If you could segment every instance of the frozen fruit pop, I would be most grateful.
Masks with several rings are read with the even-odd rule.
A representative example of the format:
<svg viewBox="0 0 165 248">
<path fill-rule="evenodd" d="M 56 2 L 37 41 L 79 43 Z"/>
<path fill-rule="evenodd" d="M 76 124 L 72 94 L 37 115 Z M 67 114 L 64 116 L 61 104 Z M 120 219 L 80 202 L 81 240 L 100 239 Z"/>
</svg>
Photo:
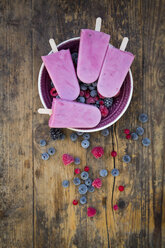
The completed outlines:
<svg viewBox="0 0 165 248">
<path fill-rule="evenodd" d="M 91 128 L 97 126 L 101 119 L 101 115 L 100 111 L 97 107 L 86 104 L 76 102 L 72 101 L 69 101 L 61 99 L 55 99 L 54 97 L 52 104 L 52 110 L 50 109 L 39 109 L 38 112 L 41 113 L 51 114 L 49 121 L 49 127 L 54 128 Z"/>
<path fill-rule="evenodd" d="M 119 91 L 122 85 L 131 65 L 134 59 L 134 55 L 129 52 L 124 51 L 126 47 L 128 41 L 128 37 L 125 37 L 120 47 L 120 49 L 118 49 L 110 45 L 106 54 L 102 68 L 98 81 L 98 83 L 97 88 L 99 93 L 105 97 L 110 97 L 108 98 L 115 96 Z"/>
<path fill-rule="evenodd" d="M 109 43 L 110 37 L 110 35 L 100 32 L 101 24 L 101 18 L 97 18 L 96 22 L 96 26 L 95 30 L 85 29 L 81 29 L 80 41 L 78 57 L 77 72 L 78 78 L 83 82 L 89 84 L 97 80 L 99 76 L 103 62 Z"/>
<path fill-rule="evenodd" d="M 78 81 L 76 75 L 70 52 L 69 49 L 65 50 L 58 51 L 54 41 L 53 39 L 49 39 L 51 40 L 49 41 L 53 51 L 53 53 L 46 56 L 42 56 L 42 59 L 45 66 L 54 85 L 60 97 L 60 98 L 68 100 L 75 100 L 78 96 L 80 92 L 80 89 Z"/>
</svg>

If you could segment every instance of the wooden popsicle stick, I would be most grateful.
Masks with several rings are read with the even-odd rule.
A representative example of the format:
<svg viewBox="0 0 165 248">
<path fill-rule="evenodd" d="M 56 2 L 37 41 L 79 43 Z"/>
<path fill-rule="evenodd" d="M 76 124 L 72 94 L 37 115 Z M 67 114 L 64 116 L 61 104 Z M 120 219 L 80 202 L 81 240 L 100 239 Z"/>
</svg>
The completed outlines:
<svg viewBox="0 0 165 248">
<path fill-rule="evenodd" d="M 101 17 L 99 17 L 96 19 L 95 30 L 96 31 L 100 31 L 101 29 L 101 25 L 102 21 Z"/>
<path fill-rule="evenodd" d="M 52 113 L 52 109 L 39 108 L 38 111 L 39 114 L 46 114 L 51 115 Z"/>
<path fill-rule="evenodd" d="M 125 51 L 127 44 L 129 40 L 128 37 L 124 37 L 120 46 L 120 50 Z"/>
<path fill-rule="evenodd" d="M 52 38 L 50 39 L 49 40 L 49 41 L 51 48 L 53 52 L 53 53 L 58 52 L 58 49 L 54 39 Z"/>
</svg>

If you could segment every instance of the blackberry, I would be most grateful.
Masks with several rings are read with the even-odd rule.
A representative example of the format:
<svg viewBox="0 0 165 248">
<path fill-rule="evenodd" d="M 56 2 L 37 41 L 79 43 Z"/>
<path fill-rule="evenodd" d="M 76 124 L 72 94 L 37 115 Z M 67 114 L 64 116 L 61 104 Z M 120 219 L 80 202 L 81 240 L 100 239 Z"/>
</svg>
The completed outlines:
<svg viewBox="0 0 165 248">
<path fill-rule="evenodd" d="M 105 98 L 104 101 L 104 105 L 108 108 L 112 106 L 113 102 L 113 98 Z"/>
<path fill-rule="evenodd" d="M 63 139 L 63 131 L 62 133 L 61 129 L 55 128 L 51 128 L 50 131 L 50 135 L 53 140 L 59 140 Z"/>
</svg>

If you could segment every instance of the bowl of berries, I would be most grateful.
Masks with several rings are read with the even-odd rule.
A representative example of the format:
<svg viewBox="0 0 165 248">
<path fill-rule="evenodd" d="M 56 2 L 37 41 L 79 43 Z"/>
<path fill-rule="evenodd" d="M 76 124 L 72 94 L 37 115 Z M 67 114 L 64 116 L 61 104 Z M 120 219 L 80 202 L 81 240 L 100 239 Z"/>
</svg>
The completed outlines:
<svg viewBox="0 0 165 248">
<path fill-rule="evenodd" d="M 108 127 L 112 125 L 120 119 L 127 109 L 130 103 L 132 97 L 133 89 L 133 79 L 132 74 L 130 68 L 120 90 L 114 97 L 108 98 L 103 96 L 98 92 L 97 87 L 98 82 L 97 79 L 94 83 L 88 84 L 82 82 L 78 79 L 80 87 L 80 91 L 79 95 L 75 101 L 80 103 L 92 105 L 96 107 L 100 110 L 101 114 L 101 119 L 97 126 L 90 128 L 68 128 L 78 132 L 90 132 L 99 131 Z M 55 98 L 60 98 L 53 84 L 45 66 L 42 64 L 40 68 L 38 80 L 38 89 L 40 98 L 44 108 L 47 109 L 51 109 L 53 100 Z M 65 41 L 61 43 L 57 47 L 58 51 L 63 50 L 69 49 L 71 54 L 74 66 L 76 72 L 77 68 L 78 52 L 79 49 L 80 37 L 76 37 Z"/>
</svg>

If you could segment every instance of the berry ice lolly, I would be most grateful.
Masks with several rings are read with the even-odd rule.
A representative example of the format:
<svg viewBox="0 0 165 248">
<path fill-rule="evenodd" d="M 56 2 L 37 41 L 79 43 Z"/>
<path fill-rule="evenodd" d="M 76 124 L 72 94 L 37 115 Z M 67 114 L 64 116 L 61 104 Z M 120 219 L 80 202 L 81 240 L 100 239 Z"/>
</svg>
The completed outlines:
<svg viewBox="0 0 165 248">
<path fill-rule="evenodd" d="M 98 108 L 97 107 L 86 104 L 70 101 L 59 99 L 55 99 L 54 97 L 52 104 L 52 113 L 49 120 L 49 127 L 54 128 L 90 128 L 94 127 L 100 122 L 101 118 L 101 114 Z"/>
<path fill-rule="evenodd" d="M 120 49 L 118 49 L 110 45 L 109 45 L 104 61 L 100 75 L 98 81 L 97 89 L 99 93 L 105 97 L 109 98 L 115 96 L 119 91 L 122 85 L 131 65 L 134 59 L 134 55 L 132 53 L 124 51 L 126 44 L 125 45 L 121 45 Z M 123 39 L 122 43 L 126 41 L 127 44 L 128 40 L 129 39 Z"/>
<path fill-rule="evenodd" d="M 77 72 L 78 78 L 83 82 L 89 84 L 95 81 L 96 81 L 99 76 L 102 65 L 108 46 L 110 38 L 110 35 L 97 31 L 95 30 L 100 30 L 97 27 L 97 21 L 101 19 L 97 18 L 96 23 L 96 27 L 94 32 L 94 30 L 87 29 L 83 29 L 81 30 L 80 41 L 78 57 Z M 100 28 L 101 26 L 101 21 L 100 23 Z"/>
<path fill-rule="evenodd" d="M 80 92 L 80 89 L 78 81 L 76 75 L 74 67 L 69 49 L 65 50 L 63 50 L 55 52 L 46 56 L 42 56 L 42 59 L 45 66 L 54 85 L 60 97 L 60 98 L 68 100 L 75 100 L 78 96 Z"/>
</svg>

